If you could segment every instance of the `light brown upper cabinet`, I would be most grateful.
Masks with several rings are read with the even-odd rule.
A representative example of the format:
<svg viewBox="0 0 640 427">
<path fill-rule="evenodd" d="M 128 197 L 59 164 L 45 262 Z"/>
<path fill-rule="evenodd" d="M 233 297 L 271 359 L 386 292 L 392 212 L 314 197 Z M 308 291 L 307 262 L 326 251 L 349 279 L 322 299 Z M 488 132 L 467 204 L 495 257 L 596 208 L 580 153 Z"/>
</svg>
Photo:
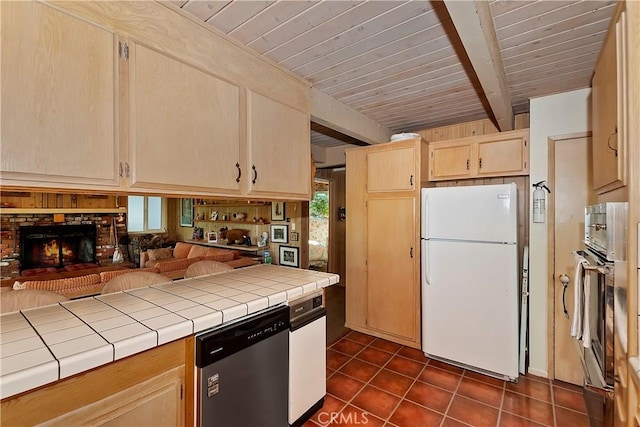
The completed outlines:
<svg viewBox="0 0 640 427">
<path fill-rule="evenodd" d="M 107 188 L 116 189 L 119 185 L 119 151 L 117 121 L 118 109 L 116 98 L 118 91 L 117 69 L 118 65 L 118 36 L 112 31 L 60 11 L 46 4 L 33 2 L 1 2 L 1 85 L 0 92 L 1 128 L 0 133 L 2 185 L 30 187 L 60 187 Z"/>
<path fill-rule="evenodd" d="M 428 181 L 434 181 L 483 177 L 528 175 L 529 151 L 528 145 L 529 129 L 512 131 L 438 142 L 429 143 L 429 172 Z"/>
<path fill-rule="evenodd" d="M 311 179 L 310 164 L 311 160 L 310 143 L 310 119 L 308 114 L 264 95 L 251 91 L 247 91 L 248 101 L 248 123 L 249 135 L 247 147 L 247 166 L 248 194 L 280 198 L 309 199 L 311 194 Z"/>
<path fill-rule="evenodd" d="M 404 191 L 411 191 L 415 189 L 416 183 L 416 148 L 413 146 L 393 150 L 377 151 L 372 152 L 367 155 L 367 163 L 368 171 L 367 188 L 369 192 Z"/>
<path fill-rule="evenodd" d="M 625 137 L 624 108 L 626 100 L 625 60 L 624 37 L 625 14 L 623 11 L 618 17 L 615 27 L 615 31 L 609 31 L 604 42 L 596 67 L 592 81 L 592 110 L 593 154 L 592 158 L 593 166 L 593 186 L 596 193 L 603 193 L 625 186 L 625 149 L 626 141 Z"/>
<path fill-rule="evenodd" d="M 137 189 L 183 190 L 198 194 L 223 193 L 239 195 L 242 170 L 240 155 L 240 88 L 213 75 L 136 42 L 128 41 L 129 86 L 128 97 L 129 137 L 128 141 L 129 187 Z"/>
</svg>

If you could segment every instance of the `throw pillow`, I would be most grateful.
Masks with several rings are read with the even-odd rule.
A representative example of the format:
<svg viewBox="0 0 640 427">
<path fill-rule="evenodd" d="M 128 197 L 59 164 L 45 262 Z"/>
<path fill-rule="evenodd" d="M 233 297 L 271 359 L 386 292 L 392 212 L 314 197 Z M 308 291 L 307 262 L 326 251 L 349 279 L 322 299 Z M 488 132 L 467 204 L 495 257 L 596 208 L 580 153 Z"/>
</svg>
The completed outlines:
<svg viewBox="0 0 640 427">
<path fill-rule="evenodd" d="M 169 248 L 163 248 L 159 249 L 151 249 L 147 251 L 149 258 L 149 260 L 160 260 L 170 258 L 172 257 L 172 250 Z"/>
</svg>

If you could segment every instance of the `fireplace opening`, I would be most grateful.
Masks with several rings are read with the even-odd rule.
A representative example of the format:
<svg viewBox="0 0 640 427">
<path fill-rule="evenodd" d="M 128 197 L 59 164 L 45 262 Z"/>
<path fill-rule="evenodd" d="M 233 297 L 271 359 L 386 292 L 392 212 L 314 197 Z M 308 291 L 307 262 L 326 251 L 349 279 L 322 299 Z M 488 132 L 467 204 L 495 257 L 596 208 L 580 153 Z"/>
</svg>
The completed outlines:
<svg viewBox="0 0 640 427">
<path fill-rule="evenodd" d="M 50 271 L 61 269 L 72 264 L 96 263 L 96 241 L 97 235 L 96 226 L 92 224 L 75 225 L 20 226 L 20 271 L 38 268 L 44 268 Z"/>
</svg>

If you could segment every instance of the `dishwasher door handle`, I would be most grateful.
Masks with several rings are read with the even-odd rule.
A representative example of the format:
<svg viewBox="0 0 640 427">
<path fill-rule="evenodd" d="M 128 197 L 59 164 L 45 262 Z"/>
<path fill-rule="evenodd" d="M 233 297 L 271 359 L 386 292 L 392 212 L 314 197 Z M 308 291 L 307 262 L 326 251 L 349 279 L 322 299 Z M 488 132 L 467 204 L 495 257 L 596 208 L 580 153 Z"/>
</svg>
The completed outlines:
<svg viewBox="0 0 640 427">
<path fill-rule="evenodd" d="M 321 318 L 326 316 L 326 309 L 322 307 L 322 309 L 314 311 L 303 316 L 297 318 L 291 319 L 290 324 L 290 331 L 292 332 L 301 328 Z"/>
</svg>

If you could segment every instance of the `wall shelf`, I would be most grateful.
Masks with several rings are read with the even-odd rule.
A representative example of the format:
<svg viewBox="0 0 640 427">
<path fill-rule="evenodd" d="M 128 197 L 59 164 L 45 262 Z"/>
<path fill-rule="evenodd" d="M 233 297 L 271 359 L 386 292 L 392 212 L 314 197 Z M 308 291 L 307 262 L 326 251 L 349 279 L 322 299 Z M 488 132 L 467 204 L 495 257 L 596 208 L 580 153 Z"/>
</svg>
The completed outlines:
<svg viewBox="0 0 640 427">
<path fill-rule="evenodd" d="M 235 202 L 237 203 L 231 203 L 209 204 L 194 204 L 194 207 L 240 207 L 238 208 L 245 207 L 263 207 L 272 205 L 269 203 L 256 202 L 246 203 L 239 203 Z"/>
<path fill-rule="evenodd" d="M 223 220 L 218 220 L 198 219 L 194 219 L 194 222 L 199 222 L 220 223 L 232 223 L 236 224 L 257 225 L 267 225 L 271 223 L 268 221 L 259 222 L 257 221 L 245 221 Z"/>
<path fill-rule="evenodd" d="M 127 209 L 123 207 L 121 208 L 0 208 L 0 215 L 30 214 L 77 214 L 84 213 L 88 214 L 107 213 L 127 213 Z"/>
</svg>

